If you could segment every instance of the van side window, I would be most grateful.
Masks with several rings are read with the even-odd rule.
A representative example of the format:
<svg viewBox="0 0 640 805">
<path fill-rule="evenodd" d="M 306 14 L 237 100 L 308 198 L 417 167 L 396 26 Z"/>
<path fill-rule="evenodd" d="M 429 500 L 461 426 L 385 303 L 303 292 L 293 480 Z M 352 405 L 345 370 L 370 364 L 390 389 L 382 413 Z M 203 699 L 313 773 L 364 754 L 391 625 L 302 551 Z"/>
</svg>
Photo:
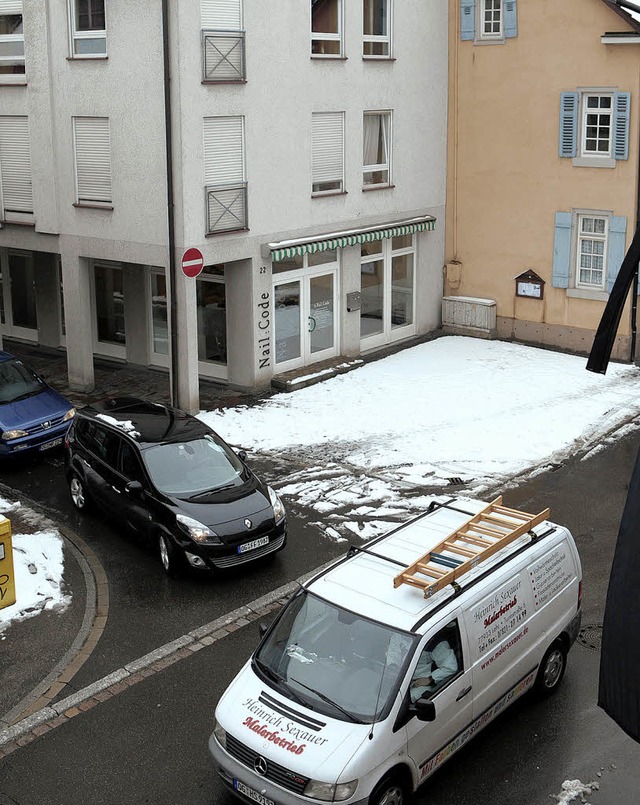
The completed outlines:
<svg viewBox="0 0 640 805">
<path fill-rule="evenodd" d="M 422 651 L 414 672 L 410 685 L 410 692 L 411 700 L 415 701 L 425 694 L 429 697 L 434 695 L 451 681 L 463 668 L 460 634 L 458 621 L 454 620 L 432 637 Z"/>
</svg>

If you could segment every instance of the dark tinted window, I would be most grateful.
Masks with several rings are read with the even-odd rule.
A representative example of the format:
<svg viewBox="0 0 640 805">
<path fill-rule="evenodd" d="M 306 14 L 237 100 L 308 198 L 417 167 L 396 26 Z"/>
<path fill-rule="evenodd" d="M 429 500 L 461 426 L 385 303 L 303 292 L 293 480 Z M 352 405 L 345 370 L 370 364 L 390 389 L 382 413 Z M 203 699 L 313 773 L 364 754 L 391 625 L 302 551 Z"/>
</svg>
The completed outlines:
<svg viewBox="0 0 640 805">
<path fill-rule="evenodd" d="M 113 433 L 99 426 L 95 422 L 79 419 L 75 426 L 77 438 L 85 447 L 112 467 L 117 468 L 118 452 L 120 445 L 120 437 Z"/>
<path fill-rule="evenodd" d="M 125 478 L 130 481 L 138 481 L 144 484 L 144 473 L 141 464 L 134 447 L 127 442 L 123 441 L 120 456 L 120 471 Z"/>
</svg>

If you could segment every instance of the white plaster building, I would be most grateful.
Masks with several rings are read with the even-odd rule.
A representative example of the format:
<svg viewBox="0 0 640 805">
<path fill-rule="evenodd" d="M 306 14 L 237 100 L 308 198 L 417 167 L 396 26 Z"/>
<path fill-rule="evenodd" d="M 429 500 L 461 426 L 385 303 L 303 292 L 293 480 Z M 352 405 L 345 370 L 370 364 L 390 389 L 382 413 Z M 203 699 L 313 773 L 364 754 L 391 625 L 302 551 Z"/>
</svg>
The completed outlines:
<svg viewBox="0 0 640 805">
<path fill-rule="evenodd" d="M 0 254 L 3 336 L 66 349 L 70 384 L 79 391 L 93 388 L 93 355 L 170 369 L 173 350 L 174 400 L 187 410 L 197 410 L 199 377 L 247 389 L 264 387 L 276 375 L 331 358 L 351 357 L 436 329 L 440 323 L 444 237 L 447 83 L 447 0 L 117 0 L 0 0 Z M 181 272 L 182 257 L 190 247 L 203 253 L 204 270 L 194 279 Z M 166 120 L 170 120 L 173 216 L 169 227 Z M 174 287 L 175 340 L 169 337 Z M 165 96 L 165 35 L 170 90 Z"/>
</svg>

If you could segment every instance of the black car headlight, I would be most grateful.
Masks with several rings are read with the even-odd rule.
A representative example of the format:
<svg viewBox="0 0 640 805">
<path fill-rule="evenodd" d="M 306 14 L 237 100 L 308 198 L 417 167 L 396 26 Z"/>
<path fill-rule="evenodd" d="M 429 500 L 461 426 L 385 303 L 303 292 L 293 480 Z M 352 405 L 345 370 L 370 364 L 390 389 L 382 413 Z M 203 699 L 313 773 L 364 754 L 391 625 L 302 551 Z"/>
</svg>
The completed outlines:
<svg viewBox="0 0 640 805">
<path fill-rule="evenodd" d="M 277 493 L 269 486 L 268 491 L 271 504 L 273 508 L 276 525 L 285 518 L 286 514 L 285 507 Z"/>
<path fill-rule="evenodd" d="M 182 514 L 176 514 L 176 520 L 179 526 L 191 539 L 200 544 L 213 544 L 218 545 L 222 544 L 218 535 L 207 526 L 192 518 Z"/>
</svg>

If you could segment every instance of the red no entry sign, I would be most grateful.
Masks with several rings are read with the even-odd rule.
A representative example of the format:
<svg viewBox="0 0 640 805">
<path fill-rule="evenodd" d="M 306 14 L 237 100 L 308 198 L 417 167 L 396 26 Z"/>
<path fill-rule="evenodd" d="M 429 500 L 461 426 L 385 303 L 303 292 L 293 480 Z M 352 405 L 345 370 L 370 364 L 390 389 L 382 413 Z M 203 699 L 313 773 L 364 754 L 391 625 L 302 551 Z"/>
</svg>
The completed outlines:
<svg viewBox="0 0 640 805">
<path fill-rule="evenodd" d="M 183 255 L 181 265 L 183 273 L 188 277 L 193 278 L 199 275 L 203 268 L 203 256 L 200 250 L 196 248 L 188 248 Z"/>
</svg>

